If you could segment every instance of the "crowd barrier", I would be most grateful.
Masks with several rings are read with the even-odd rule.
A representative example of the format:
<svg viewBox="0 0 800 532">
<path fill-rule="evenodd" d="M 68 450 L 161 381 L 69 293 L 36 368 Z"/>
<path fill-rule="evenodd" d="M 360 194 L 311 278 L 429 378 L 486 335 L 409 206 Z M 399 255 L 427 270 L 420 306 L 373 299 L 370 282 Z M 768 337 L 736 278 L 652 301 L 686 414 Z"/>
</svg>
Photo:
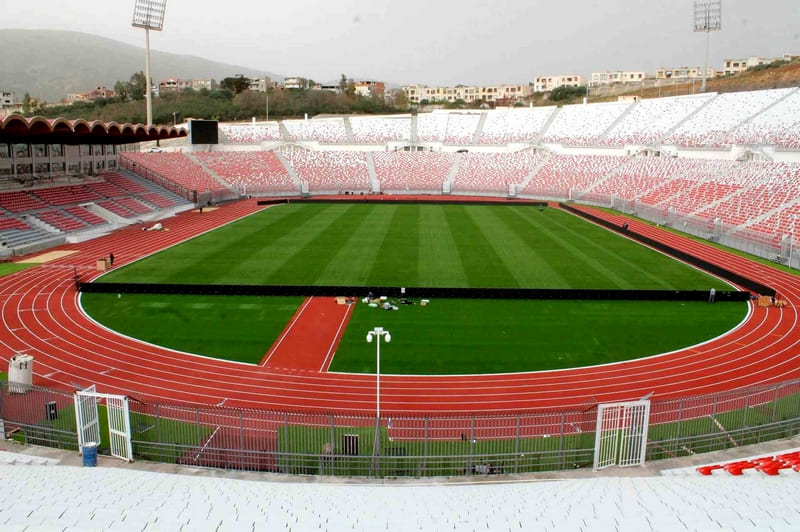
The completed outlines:
<svg viewBox="0 0 800 532">
<path fill-rule="evenodd" d="M 373 413 L 302 412 L 243 409 L 195 404 L 169 404 L 129 391 L 132 448 L 135 459 L 200 467 L 306 475 L 400 477 L 455 476 L 532 473 L 592 467 L 598 406 L 589 402 L 580 410 L 515 412 L 493 414 L 413 415 L 392 412 L 378 419 Z M 800 432 L 800 379 L 772 384 L 683 398 L 651 398 L 646 460 L 650 461 L 683 457 L 795 436 Z M 0 382 L 0 424 L 7 437 L 31 444 L 78 451 L 73 391 Z M 108 453 L 107 433 L 101 432 L 100 453 Z"/>
<path fill-rule="evenodd" d="M 662 301 L 709 301 L 709 290 L 625 290 L 603 289 L 535 289 L 513 288 L 407 287 L 373 286 L 287 285 L 182 284 L 174 283 L 121 283 L 99 282 L 78 282 L 79 291 L 89 293 L 160 294 L 175 295 L 219 295 L 228 296 L 241 295 L 264 296 L 373 297 L 409 298 L 506 299 L 589 300 L 639 300 Z M 753 296 L 747 291 L 728 291 L 716 290 L 714 297 L 716 302 L 737 301 L 747 301 Z"/>
</svg>

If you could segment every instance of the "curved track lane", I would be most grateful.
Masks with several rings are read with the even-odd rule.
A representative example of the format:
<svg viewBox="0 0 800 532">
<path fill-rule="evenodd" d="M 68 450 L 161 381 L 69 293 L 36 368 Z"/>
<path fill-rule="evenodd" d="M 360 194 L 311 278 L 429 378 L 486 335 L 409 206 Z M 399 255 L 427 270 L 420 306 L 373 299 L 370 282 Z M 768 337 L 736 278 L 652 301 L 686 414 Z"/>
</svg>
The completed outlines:
<svg viewBox="0 0 800 532">
<path fill-rule="evenodd" d="M 79 386 L 96 383 L 102 391 L 125 393 L 143 399 L 271 409 L 369 412 L 375 408 L 375 376 L 295 370 L 280 370 L 195 356 L 147 344 L 118 334 L 95 323 L 82 312 L 72 276 L 76 267 L 84 280 L 93 277 L 95 260 L 113 251 L 117 264 L 127 263 L 262 209 L 252 201 L 244 201 L 202 214 L 187 212 L 164 222 L 167 232 L 141 232 L 141 226 L 124 229 L 93 241 L 59 248 L 77 253 L 0 279 L 1 355 L 5 359 L 20 351 L 35 355 L 36 383 L 63 386 Z M 800 376 L 800 335 L 797 331 L 800 281 L 797 277 L 629 219 L 630 229 L 667 242 L 773 286 L 789 304 L 784 309 L 752 307 L 747 320 L 731 332 L 702 345 L 654 357 L 594 367 L 518 374 L 461 376 L 381 376 L 381 408 L 388 413 L 485 412 L 575 408 L 600 401 L 635 399 L 652 392 L 658 397 L 679 397 L 775 382 Z M 594 212 L 615 219 L 620 217 Z"/>
</svg>

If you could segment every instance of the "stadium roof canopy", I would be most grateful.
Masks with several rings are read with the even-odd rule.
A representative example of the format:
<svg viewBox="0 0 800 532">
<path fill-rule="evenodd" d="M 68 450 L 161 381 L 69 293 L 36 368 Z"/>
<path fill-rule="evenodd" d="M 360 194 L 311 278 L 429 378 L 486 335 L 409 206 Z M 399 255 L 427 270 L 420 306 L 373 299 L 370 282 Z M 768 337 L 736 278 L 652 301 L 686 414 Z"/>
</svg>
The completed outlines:
<svg viewBox="0 0 800 532">
<path fill-rule="evenodd" d="M 90 122 L 82 119 L 70 120 L 63 118 L 51 119 L 40 117 L 27 118 L 13 113 L 0 121 L 0 143 L 61 144 L 123 144 L 186 137 L 188 133 L 186 129 L 169 126 L 147 126 L 143 124 L 137 124 L 94 121 Z"/>
</svg>

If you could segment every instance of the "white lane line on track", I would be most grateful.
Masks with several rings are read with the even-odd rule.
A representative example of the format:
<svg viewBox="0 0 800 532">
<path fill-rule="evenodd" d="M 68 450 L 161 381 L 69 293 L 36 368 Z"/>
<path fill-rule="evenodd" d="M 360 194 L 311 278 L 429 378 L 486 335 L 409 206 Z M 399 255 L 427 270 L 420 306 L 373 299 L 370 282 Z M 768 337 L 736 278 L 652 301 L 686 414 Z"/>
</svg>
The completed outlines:
<svg viewBox="0 0 800 532">
<path fill-rule="evenodd" d="M 319 371 L 322 372 L 327 371 L 332 361 L 337 340 L 344 326 L 347 322 L 355 304 L 348 305 L 330 345 Z"/>
<path fill-rule="evenodd" d="M 306 299 L 303 304 L 290 323 L 283 332 L 278 340 L 271 349 L 261 366 L 268 366 L 269 362 L 273 356 L 275 352 L 277 352 L 283 342 L 289 334 L 304 312 L 314 297 L 312 296 Z"/>
</svg>

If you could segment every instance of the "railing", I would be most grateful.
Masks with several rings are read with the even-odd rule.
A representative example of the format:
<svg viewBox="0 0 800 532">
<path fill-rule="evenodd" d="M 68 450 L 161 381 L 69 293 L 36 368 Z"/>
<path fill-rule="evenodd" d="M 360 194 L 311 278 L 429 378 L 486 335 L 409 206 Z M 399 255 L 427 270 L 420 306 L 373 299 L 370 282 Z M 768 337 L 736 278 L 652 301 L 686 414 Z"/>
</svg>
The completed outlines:
<svg viewBox="0 0 800 532">
<path fill-rule="evenodd" d="M 187 188 L 164 177 L 157 172 L 130 160 L 121 154 L 119 155 L 118 163 L 120 168 L 124 168 L 184 198 L 193 203 L 196 203 L 196 191 Z"/>
<path fill-rule="evenodd" d="M 201 467 L 307 475 L 390 477 L 417 477 L 530 473 L 592 467 L 597 413 L 596 404 L 579 411 L 460 415 L 392 415 L 377 420 L 373 414 L 301 413 L 148 402 L 130 398 L 130 418 L 134 456 L 139 459 Z M 797 435 L 800 431 L 800 379 L 776 384 L 683 398 L 651 400 L 647 457 L 648 461 L 693 455 Z M 0 381 L 0 422 L 7 436 L 31 444 L 77 450 L 73 392 Z M 107 447 L 107 432 L 100 447 Z"/>
</svg>

